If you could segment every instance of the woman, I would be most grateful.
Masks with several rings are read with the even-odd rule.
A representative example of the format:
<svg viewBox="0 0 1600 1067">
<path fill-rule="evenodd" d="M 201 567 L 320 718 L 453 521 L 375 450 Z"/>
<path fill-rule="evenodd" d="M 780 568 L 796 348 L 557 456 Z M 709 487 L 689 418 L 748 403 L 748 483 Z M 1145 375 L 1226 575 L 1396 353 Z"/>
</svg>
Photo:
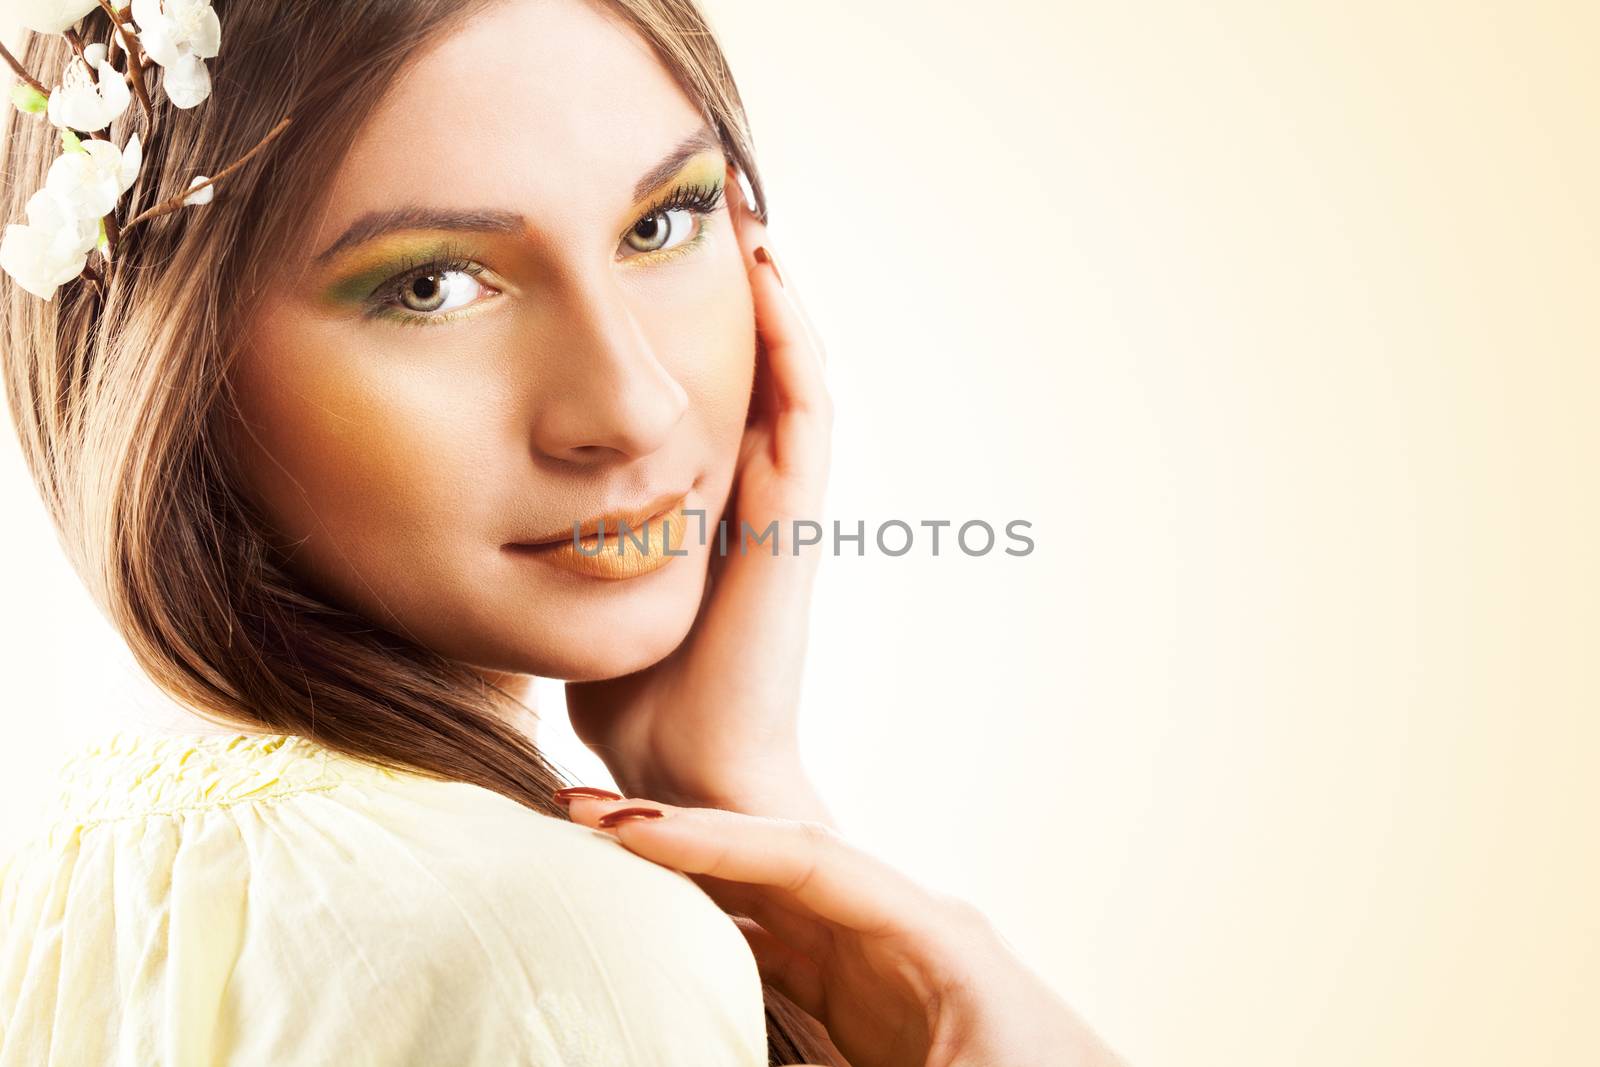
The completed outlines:
<svg viewBox="0 0 1600 1067">
<path fill-rule="evenodd" d="M 717 519 L 739 533 L 817 513 L 828 457 L 829 408 L 817 348 L 767 246 L 764 197 L 736 87 L 689 0 L 369 0 L 340 4 L 232 3 L 198 0 L 141 3 L 117 16 L 103 4 L 31 39 L 18 64 L 62 102 L 73 77 L 86 125 L 116 110 L 123 79 L 133 103 L 88 136 L 141 146 L 103 244 L 111 254 L 50 296 L 5 282 L 7 391 L 26 454 L 75 564 L 149 676 L 193 714 L 185 727 L 120 735 L 69 760 L 55 814 L 9 864 L 0 894 L 0 1063 L 854 1064 L 1103 1063 L 1113 1058 L 969 906 L 921 888 L 838 839 L 800 764 L 794 722 L 815 552 L 719 551 Z M 566 678 L 573 724 L 631 797 L 562 784 L 532 743 L 531 677 Z M 60 150 L 63 107 L 9 124 L 7 217 L 20 220 Z M 645 538 L 617 540 L 619 519 Z"/>
</svg>

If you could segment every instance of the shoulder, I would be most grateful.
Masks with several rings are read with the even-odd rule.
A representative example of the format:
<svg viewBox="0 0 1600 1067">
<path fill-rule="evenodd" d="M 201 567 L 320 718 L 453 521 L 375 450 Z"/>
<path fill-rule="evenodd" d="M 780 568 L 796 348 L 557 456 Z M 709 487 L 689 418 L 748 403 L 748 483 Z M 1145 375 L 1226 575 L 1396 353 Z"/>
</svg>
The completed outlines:
<svg viewBox="0 0 1600 1067">
<path fill-rule="evenodd" d="M 541 814 L 482 787 L 392 773 L 305 748 L 267 772 L 251 759 L 212 764 L 214 750 L 188 757 L 213 783 L 200 803 L 181 773 L 156 791 L 167 803 L 123 808 L 83 803 L 18 852 L 0 891 L 0 1017 L 49 1023 L 90 1009 L 110 1011 L 137 1040 L 191 1042 L 197 1049 L 232 1040 L 240 1062 L 277 1062 L 306 1047 L 344 1063 L 765 1064 L 767 1055 L 760 978 L 742 933 L 688 877 L 636 857 L 607 834 Z M 186 1062 L 165 1044 L 148 1048 L 150 1061 Z M 174 997 L 200 1008 L 169 1022 Z M 38 982 L 5 980 L 18 970 L 42 976 Z"/>
</svg>

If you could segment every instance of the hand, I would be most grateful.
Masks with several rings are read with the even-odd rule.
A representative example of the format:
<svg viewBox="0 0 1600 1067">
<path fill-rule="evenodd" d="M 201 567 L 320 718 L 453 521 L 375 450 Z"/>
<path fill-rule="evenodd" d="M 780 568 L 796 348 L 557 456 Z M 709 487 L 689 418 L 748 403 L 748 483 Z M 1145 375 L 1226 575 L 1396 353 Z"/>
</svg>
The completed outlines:
<svg viewBox="0 0 1600 1067">
<path fill-rule="evenodd" d="M 746 206 L 730 165 L 727 183 L 729 209 L 750 281 L 759 341 L 754 395 L 727 508 L 729 552 L 712 551 L 706 594 L 692 631 L 670 656 L 646 669 L 618 679 L 566 684 L 567 705 L 576 735 L 602 758 L 624 791 L 671 800 L 827 820 L 827 812 L 806 784 L 798 749 L 798 705 L 812 586 L 821 545 L 791 555 L 792 519 L 818 519 L 830 456 L 831 404 L 823 379 L 823 353 L 774 264 L 757 260 L 755 249 L 769 245 L 765 227 Z M 765 546 L 737 552 L 742 522 L 758 533 L 776 519 L 782 539 L 777 557 Z M 707 540 L 715 546 L 717 516 L 706 515 Z"/>
<path fill-rule="evenodd" d="M 717 809 L 676 807 L 652 801 L 608 800 L 579 796 L 570 799 L 573 821 L 613 833 L 623 845 L 643 857 L 686 873 L 734 918 L 750 944 L 762 977 L 823 1024 L 835 1047 L 856 1067 L 1117 1067 L 1126 1066 L 1047 985 L 1014 955 L 1008 944 L 973 905 L 925 889 L 901 873 L 844 841 L 833 829 L 817 823 L 751 816 Z"/>
</svg>

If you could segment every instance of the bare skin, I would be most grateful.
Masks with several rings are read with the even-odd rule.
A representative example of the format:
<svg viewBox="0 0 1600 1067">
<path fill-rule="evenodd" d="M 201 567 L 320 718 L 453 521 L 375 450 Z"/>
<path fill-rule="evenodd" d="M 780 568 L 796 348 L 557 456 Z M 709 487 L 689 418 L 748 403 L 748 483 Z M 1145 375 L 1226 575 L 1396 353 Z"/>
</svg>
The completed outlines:
<svg viewBox="0 0 1600 1067">
<path fill-rule="evenodd" d="M 824 824 L 649 802 L 578 797 L 570 801 L 574 820 L 613 834 L 633 852 L 688 874 L 736 919 L 752 947 L 763 977 L 825 1026 L 828 1036 L 854 1067 L 1127 1067 L 1123 1061 L 1014 952 L 983 915 L 966 902 L 931 891 L 849 843 Z"/>
<path fill-rule="evenodd" d="M 631 577 L 596 577 L 508 547 L 616 510 L 632 511 L 680 494 L 712 524 L 725 515 L 733 530 L 819 517 L 832 422 L 821 348 L 769 255 L 770 238 L 742 200 L 729 163 L 696 107 L 636 33 L 582 0 L 543 0 L 490 7 L 412 61 L 374 112 L 327 189 L 301 258 L 285 263 L 247 330 L 233 381 L 246 423 L 237 440 L 250 492 L 270 517 L 300 577 L 323 595 L 468 665 L 520 696 L 534 676 L 565 679 L 572 724 L 626 790 L 687 812 L 715 810 L 738 823 L 747 860 L 797 843 L 823 849 L 829 819 L 799 760 L 796 723 L 806 624 L 818 550 L 718 554 L 715 536 L 682 542 L 686 555 Z M 906 992 L 921 987 L 831 955 L 808 963 L 878 1018 L 903 1020 L 891 1033 L 811 1003 L 855 1064 L 1041 1062 L 1005 1057 L 1040 1034 L 1090 1036 L 996 936 L 949 937 L 983 928 L 958 919 L 949 902 L 886 875 L 843 891 L 870 914 L 909 908 L 896 950 L 928 964 L 922 979 L 953 990 L 976 983 L 1015 992 L 1029 1012 L 962 998 L 962 1014 L 925 1020 Z M 402 207 L 457 215 L 355 243 L 339 241 L 364 217 Z M 771 948 L 780 933 L 744 924 L 764 971 L 794 966 Z M 655 861 L 681 865 L 687 853 L 637 848 Z M 740 898 L 746 916 L 762 912 L 760 888 Z M 719 867 L 729 885 L 762 867 Z M 924 1032 L 941 1040 L 906 1044 L 903 1035 Z"/>
<path fill-rule="evenodd" d="M 369 121 L 333 180 L 301 262 L 287 264 L 248 332 L 235 383 L 250 428 L 251 489 L 266 503 L 303 576 L 324 592 L 450 656 L 488 671 L 571 679 L 613 678 L 660 661 L 684 639 L 698 609 L 710 554 L 706 545 L 652 573 L 624 581 L 590 580 L 506 551 L 505 546 L 676 491 L 715 514 L 728 498 L 745 426 L 756 351 L 750 287 L 729 212 L 672 218 L 673 241 L 705 232 L 699 245 L 641 253 L 621 239 L 673 180 L 635 197 L 638 181 L 705 126 L 699 113 L 641 41 L 586 4 L 565 1 L 498 5 L 414 60 Z M 403 206 L 520 216 L 511 233 L 431 228 L 395 233 L 311 262 L 364 214 Z M 385 271 L 430 258 L 449 247 L 482 271 L 433 276 L 449 295 L 439 307 L 390 291 L 385 319 L 366 317 L 357 298 L 388 282 Z M 685 182 L 721 181 L 727 166 L 714 143 L 685 162 Z"/>
</svg>

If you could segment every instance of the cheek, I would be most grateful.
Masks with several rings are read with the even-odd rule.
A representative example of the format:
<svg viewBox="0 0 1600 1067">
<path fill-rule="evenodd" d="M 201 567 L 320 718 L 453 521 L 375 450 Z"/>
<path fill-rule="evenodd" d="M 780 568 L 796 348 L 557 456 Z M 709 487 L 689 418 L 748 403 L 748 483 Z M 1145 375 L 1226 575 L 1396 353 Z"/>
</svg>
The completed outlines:
<svg viewBox="0 0 1600 1067">
<path fill-rule="evenodd" d="M 755 366 L 756 334 L 748 279 L 730 229 L 724 236 L 726 241 L 706 263 L 704 274 L 655 293 L 634 313 L 643 322 L 655 354 L 689 395 L 691 416 L 719 448 L 736 442 L 742 433 L 749 404 Z"/>
<path fill-rule="evenodd" d="M 481 426 L 470 392 L 459 379 L 447 387 L 434 368 L 385 360 L 320 338 L 292 332 L 264 337 L 241 357 L 233 378 L 248 431 L 239 443 L 246 484 L 280 536 L 294 544 L 293 564 L 345 599 L 363 600 L 362 585 L 414 569 L 421 556 L 449 557 L 450 526 L 458 526 L 473 493 L 462 472 L 486 472 L 473 429 Z"/>
</svg>

